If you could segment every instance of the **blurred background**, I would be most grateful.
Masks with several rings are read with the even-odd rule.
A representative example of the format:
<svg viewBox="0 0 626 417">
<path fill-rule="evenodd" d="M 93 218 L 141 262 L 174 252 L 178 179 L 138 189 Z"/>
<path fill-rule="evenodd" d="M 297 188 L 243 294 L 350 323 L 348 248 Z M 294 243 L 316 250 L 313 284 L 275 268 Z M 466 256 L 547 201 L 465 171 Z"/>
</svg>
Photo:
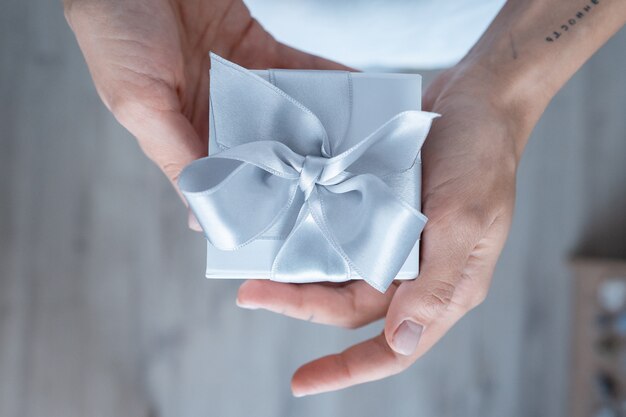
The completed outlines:
<svg viewBox="0 0 626 417">
<path fill-rule="evenodd" d="M 520 167 L 516 213 L 508 243 L 499 262 L 488 300 L 463 320 L 429 353 L 402 375 L 334 393 L 295 399 L 288 388 L 292 372 L 305 361 L 340 350 L 381 330 L 382 322 L 353 332 L 297 321 L 266 312 L 241 310 L 234 305 L 239 281 L 203 280 L 205 242 L 201 235 L 187 230 L 185 209 L 166 179 L 142 154 L 134 139 L 118 125 L 99 100 L 59 2 L 5 0 L 0 21 L 0 417 L 139 416 L 143 417 L 232 416 L 337 416 L 552 417 L 572 415 L 574 407 L 586 415 L 619 416 L 622 398 L 620 376 L 597 377 L 591 355 L 596 355 L 595 324 L 617 331 L 616 342 L 608 347 L 619 354 L 626 331 L 615 324 L 623 310 L 626 248 L 626 33 L 624 29 L 602 48 L 557 95 L 533 133 Z M 616 260 L 570 263 L 571 258 L 612 258 Z M 412 68 L 430 81 L 437 71 Z M 601 289 L 606 277 L 614 287 Z M 609 360 L 608 371 L 620 371 Z"/>
</svg>

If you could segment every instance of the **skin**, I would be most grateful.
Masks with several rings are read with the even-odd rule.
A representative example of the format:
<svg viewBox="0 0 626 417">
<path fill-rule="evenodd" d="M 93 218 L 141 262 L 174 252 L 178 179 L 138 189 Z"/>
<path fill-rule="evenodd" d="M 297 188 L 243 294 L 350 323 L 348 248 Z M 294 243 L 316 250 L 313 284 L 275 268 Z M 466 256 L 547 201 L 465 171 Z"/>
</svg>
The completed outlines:
<svg viewBox="0 0 626 417">
<path fill-rule="evenodd" d="M 422 237 L 422 256 L 420 279 L 395 284 L 383 295 L 359 280 L 341 285 L 317 284 L 289 284 L 266 281 L 248 281 L 240 287 L 237 302 L 241 307 L 262 308 L 300 319 L 352 329 L 385 317 L 384 332 L 344 351 L 312 361 L 297 370 L 292 380 L 293 395 L 300 396 L 335 390 L 402 372 L 432 347 L 462 316 L 485 300 L 498 257 L 507 238 L 513 213 L 517 166 L 530 133 L 553 96 L 572 75 L 603 44 L 626 23 L 626 1 L 602 0 L 597 5 L 585 0 L 509 0 L 477 44 L 460 63 L 442 73 L 424 94 L 424 108 L 444 115 L 435 121 L 423 149 L 423 212 L 430 218 Z M 174 184 L 183 166 L 206 154 L 209 49 L 248 68 L 280 67 L 285 68 L 341 69 L 346 67 L 286 47 L 265 32 L 239 0 L 99 0 L 77 0 L 66 3 L 66 16 L 77 37 L 101 98 L 114 115 L 137 139 L 142 149 L 163 171 Z M 404 321 L 421 330 L 407 347 L 399 338 Z M 560 27 L 588 4 L 592 8 L 566 30 Z"/>
<path fill-rule="evenodd" d="M 175 187 L 179 174 L 188 163 L 206 155 L 208 134 L 209 67 L 208 50 L 249 68 L 269 68 L 349 69 L 344 66 L 291 48 L 278 42 L 253 19 L 245 5 L 239 0 L 73 0 L 66 0 L 64 4 L 66 20 L 74 32 L 102 101 L 122 125 L 134 135 L 145 154 L 156 163 Z M 200 230 L 194 218 L 190 216 L 190 228 Z"/>
</svg>

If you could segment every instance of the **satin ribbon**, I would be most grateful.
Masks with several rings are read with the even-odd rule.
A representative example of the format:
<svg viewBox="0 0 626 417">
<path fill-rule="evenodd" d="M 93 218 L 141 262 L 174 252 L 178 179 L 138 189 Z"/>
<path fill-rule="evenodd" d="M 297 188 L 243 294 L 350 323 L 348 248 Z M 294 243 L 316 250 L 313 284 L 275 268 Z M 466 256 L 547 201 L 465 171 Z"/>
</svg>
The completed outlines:
<svg viewBox="0 0 626 417">
<path fill-rule="evenodd" d="M 243 68 L 212 53 L 211 58 L 211 108 L 220 116 L 212 122 L 222 151 L 195 161 L 184 169 L 179 180 L 179 187 L 199 222 L 209 242 L 220 250 L 235 250 L 262 237 L 279 223 L 287 225 L 287 235 L 273 262 L 269 279 L 290 282 L 317 280 L 342 281 L 358 275 L 379 291 L 384 292 L 398 273 L 419 237 L 427 218 L 385 184 L 385 178 L 411 170 L 436 114 L 422 111 L 408 111 L 397 114 L 362 140 L 337 154 L 332 153 L 339 138 L 331 140 L 320 119 L 310 110 L 271 83 Z M 289 221 L 289 213 L 297 212 L 294 220 Z"/>
</svg>

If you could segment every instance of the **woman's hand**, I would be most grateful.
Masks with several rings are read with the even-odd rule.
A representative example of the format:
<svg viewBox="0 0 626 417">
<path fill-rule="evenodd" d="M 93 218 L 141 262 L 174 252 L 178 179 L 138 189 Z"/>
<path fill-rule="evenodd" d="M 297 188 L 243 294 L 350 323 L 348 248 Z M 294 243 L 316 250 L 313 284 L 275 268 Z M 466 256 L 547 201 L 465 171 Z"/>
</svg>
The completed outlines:
<svg viewBox="0 0 626 417">
<path fill-rule="evenodd" d="M 318 359 L 301 367 L 293 377 L 292 388 L 295 395 L 305 395 L 338 389 L 392 375 L 405 369 L 434 345 L 463 315 L 483 301 L 487 293 L 494 268 L 508 234 L 514 203 L 516 169 L 519 157 L 516 144 L 521 136 L 528 135 L 529 129 L 518 124 L 519 116 L 496 97 L 486 96 L 485 78 L 454 70 L 442 74 L 425 95 L 425 108 L 441 114 L 442 118 L 436 119 L 423 149 L 423 211 L 430 218 L 422 237 L 422 262 L 420 277 L 414 281 L 395 282 L 386 294 L 380 294 L 363 282 L 354 281 L 338 286 L 323 284 L 287 284 L 268 281 L 248 281 L 240 287 L 237 303 L 243 307 L 263 308 L 297 318 L 322 323 L 353 328 L 386 317 L 384 332 L 376 337 L 351 347 L 343 352 Z"/>
<path fill-rule="evenodd" d="M 213 51 L 246 67 L 259 68 L 267 67 L 337 69 L 343 67 L 332 62 L 297 51 L 278 42 L 254 20 L 242 0 L 65 0 L 66 18 L 76 36 L 93 78 L 99 95 L 121 124 L 135 136 L 146 155 L 153 160 L 174 184 L 184 166 L 207 153 L 209 83 L 209 51 Z"/>
<path fill-rule="evenodd" d="M 579 4 L 566 0 L 509 0 L 476 45 L 460 63 L 440 76 L 425 94 L 424 108 L 442 114 L 434 123 L 423 149 L 423 211 L 430 218 L 422 236 L 421 273 L 415 281 L 396 282 L 383 296 L 363 282 L 351 282 L 338 287 L 325 284 L 284 284 L 265 281 L 247 281 L 240 289 L 237 302 L 242 306 L 265 308 L 297 318 L 346 327 L 357 327 L 386 316 L 384 333 L 354 346 L 341 353 L 321 358 L 303 366 L 293 375 L 292 388 L 296 396 L 334 390 L 401 372 L 428 350 L 465 314 L 483 300 L 487 293 L 494 268 L 508 234 L 514 203 L 516 167 L 530 132 L 553 96 L 584 62 L 626 22 L 626 1 L 595 1 Z"/>
</svg>

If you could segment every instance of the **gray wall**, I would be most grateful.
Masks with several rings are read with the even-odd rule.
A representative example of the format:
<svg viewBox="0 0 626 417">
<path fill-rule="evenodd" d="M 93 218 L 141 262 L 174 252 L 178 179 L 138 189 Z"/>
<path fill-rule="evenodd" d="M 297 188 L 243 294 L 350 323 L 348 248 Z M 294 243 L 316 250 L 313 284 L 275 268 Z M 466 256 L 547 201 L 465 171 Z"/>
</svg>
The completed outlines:
<svg viewBox="0 0 626 417">
<path fill-rule="evenodd" d="M 339 349 L 380 330 L 381 323 L 353 332 L 299 322 L 267 313 L 238 310 L 234 303 L 238 281 L 207 281 L 202 278 L 204 244 L 200 235 L 187 231 L 184 207 L 161 174 L 144 158 L 133 139 L 113 120 L 97 97 L 79 51 L 56 2 L 5 0 L 0 19 L 0 417 L 195 416 L 464 416 L 560 416 L 566 410 L 570 281 L 567 258 L 575 253 L 626 257 L 626 53 L 626 33 L 623 29 L 574 78 L 554 100 L 534 132 L 520 169 L 516 217 L 487 302 L 454 328 L 444 340 L 409 371 L 388 380 L 325 395 L 301 399 L 291 398 L 288 384 L 292 371 L 304 361 Z"/>
</svg>

